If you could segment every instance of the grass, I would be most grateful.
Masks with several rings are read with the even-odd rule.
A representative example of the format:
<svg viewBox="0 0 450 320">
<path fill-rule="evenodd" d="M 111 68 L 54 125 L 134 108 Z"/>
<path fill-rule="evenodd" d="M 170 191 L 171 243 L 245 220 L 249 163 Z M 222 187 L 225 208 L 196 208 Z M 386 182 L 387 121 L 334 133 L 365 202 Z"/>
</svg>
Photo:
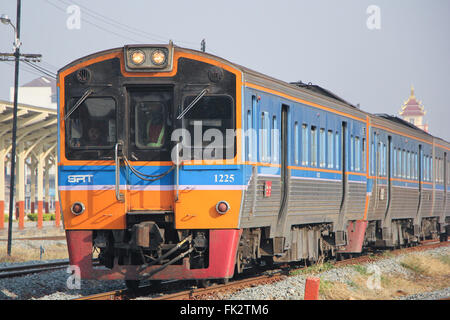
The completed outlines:
<svg viewBox="0 0 450 320">
<path fill-rule="evenodd" d="M 20 238 L 54 236 L 62 236 L 66 234 L 62 228 L 50 227 L 41 229 L 33 228 L 26 228 L 23 230 L 15 230 L 13 234 L 13 241 L 12 245 L 11 256 L 7 255 L 7 241 L 0 241 L 0 262 L 9 262 L 14 263 L 40 259 L 40 240 L 33 240 L 34 243 L 29 240 L 17 240 Z M 43 260 L 52 259 L 67 259 L 68 257 L 67 247 L 64 241 L 56 241 L 54 242 L 48 242 L 45 247 L 45 251 L 42 257 Z M 0 239 L 7 240 L 7 229 L 0 231 Z"/>
<path fill-rule="evenodd" d="M 0 263 L 6 262 L 11 263 L 26 262 L 32 260 L 40 260 L 40 248 L 25 248 L 12 245 L 11 256 L 7 255 L 6 242 L 5 245 L 0 248 Z M 42 260 L 59 259 L 68 259 L 68 253 L 66 245 L 56 244 L 52 246 L 46 246 L 45 251 L 42 256 Z"/>
<path fill-rule="evenodd" d="M 363 265 L 354 265 L 353 267 L 355 270 L 356 271 L 362 275 L 366 275 L 368 274 L 367 267 Z"/>
<path fill-rule="evenodd" d="M 450 256 L 442 256 L 438 258 L 427 255 L 407 255 L 400 263 L 402 266 L 412 271 L 418 275 L 425 276 L 450 276 L 450 270 L 449 266 L 450 262 Z"/>
<path fill-rule="evenodd" d="M 44 212 L 43 217 L 43 221 L 54 221 L 55 219 L 55 214 L 49 214 L 51 213 L 45 214 Z M 31 214 L 27 214 L 28 221 L 38 221 L 38 215 L 37 213 L 33 213 Z"/>
<path fill-rule="evenodd" d="M 315 274 L 323 272 L 330 270 L 334 268 L 334 265 L 328 262 L 324 262 L 326 263 L 320 263 L 301 269 L 294 270 L 290 272 L 290 275 L 294 276 L 296 275 L 300 275 Z"/>
<path fill-rule="evenodd" d="M 319 291 L 320 295 L 320 299 L 329 300 L 385 300 L 398 298 L 400 296 L 443 289 L 450 286 L 450 255 L 438 256 L 438 257 L 430 255 L 409 254 L 400 259 L 400 264 L 412 272 L 410 275 L 394 274 L 389 274 L 381 273 L 378 279 L 374 278 L 374 274 L 369 272 L 365 265 L 356 265 L 352 266 L 357 273 L 356 275 L 342 282 L 321 281 Z"/>
</svg>

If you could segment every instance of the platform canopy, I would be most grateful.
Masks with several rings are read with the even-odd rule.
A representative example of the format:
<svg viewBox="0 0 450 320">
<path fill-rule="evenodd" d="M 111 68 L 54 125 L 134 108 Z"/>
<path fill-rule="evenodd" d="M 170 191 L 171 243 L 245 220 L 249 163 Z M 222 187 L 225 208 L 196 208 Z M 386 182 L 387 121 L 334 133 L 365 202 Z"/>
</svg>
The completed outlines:
<svg viewBox="0 0 450 320">
<path fill-rule="evenodd" d="M 25 188 L 27 181 L 31 181 L 31 201 L 35 200 L 35 187 L 37 187 L 37 196 L 39 209 L 38 212 L 42 211 L 41 209 L 45 193 L 47 199 L 49 192 L 48 174 L 49 176 L 50 167 L 57 165 L 57 111 L 53 109 L 23 104 L 18 104 L 16 146 L 16 185 L 15 200 L 19 213 L 19 227 L 23 227 Z M 6 188 L 5 169 L 9 168 L 7 164 L 11 158 L 12 140 L 13 114 L 13 102 L 0 100 L 0 230 L 3 226 L 3 215 L 5 207 L 5 194 L 8 190 Z M 27 172 L 31 175 L 27 180 Z"/>
<path fill-rule="evenodd" d="M 54 109 L 39 107 L 28 105 L 20 104 L 18 105 L 17 136 L 17 146 L 19 143 L 23 144 L 23 148 L 27 150 L 31 148 L 36 149 L 37 146 L 42 146 L 44 150 L 55 146 L 57 139 L 57 111 Z M 0 138 L 4 144 L 3 148 L 7 149 L 11 146 L 13 115 L 13 103 L 11 102 L 0 100 Z"/>
</svg>

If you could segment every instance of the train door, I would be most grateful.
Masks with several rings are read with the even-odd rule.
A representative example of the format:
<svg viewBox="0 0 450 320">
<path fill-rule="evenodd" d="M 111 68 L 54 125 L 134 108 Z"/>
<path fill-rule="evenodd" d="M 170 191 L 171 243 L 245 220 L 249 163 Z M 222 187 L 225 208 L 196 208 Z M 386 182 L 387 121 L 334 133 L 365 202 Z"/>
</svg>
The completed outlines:
<svg viewBox="0 0 450 320">
<path fill-rule="evenodd" d="M 386 146 L 382 143 L 382 163 L 384 163 L 382 166 L 382 175 L 386 175 L 387 182 L 386 191 L 386 208 L 384 217 L 384 221 L 383 225 L 391 227 L 391 216 L 390 207 L 392 192 L 392 183 L 391 179 L 392 175 L 392 165 L 391 161 L 392 155 L 392 137 L 388 135 L 387 147 L 386 151 Z"/>
<path fill-rule="evenodd" d="M 281 173 L 280 171 L 281 177 L 281 196 L 280 213 L 282 213 L 286 207 L 288 190 L 288 168 L 287 170 L 288 164 L 288 105 L 282 105 L 281 124 Z"/>
<path fill-rule="evenodd" d="M 281 111 L 281 154 L 280 161 L 281 169 L 280 167 L 281 185 L 281 195 L 280 206 L 278 215 L 277 228 L 277 233 L 275 238 L 274 249 L 275 253 L 279 253 L 283 252 L 284 245 L 283 235 L 285 235 L 285 231 L 288 209 L 287 211 L 287 206 L 289 186 L 289 174 L 288 169 L 289 153 L 288 149 L 289 141 L 288 131 L 289 125 L 288 117 L 289 111 L 289 106 L 283 104 Z"/>
<path fill-rule="evenodd" d="M 391 161 L 392 157 L 392 137 L 388 135 L 388 141 L 387 152 L 385 151 L 384 157 L 385 165 L 387 168 L 387 201 L 386 210 L 388 213 L 390 207 L 392 191 L 392 183 L 391 179 L 392 175 L 392 165 Z"/>
<path fill-rule="evenodd" d="M 343 121 L 341 127 L 341 173 L 342 177 L 341 192 L 341 201 L 338 221 L 336 229 L 336 236 L 335 240 L 337 245 L 341 245 L 345 244 L 344 232 L 345 226 L 344 227 L 345 219 L 345 209 L 347 198 L 348 181 L 347 176 L 348 162 L 347 147 L 348 137 L 347 122 Z"/>
<path fill-rule="evenodd" d="M 173 190 L 174 178 L 171 157 L 171 146 L 170 135 L 172 131 L 173 97 L 173 87 L 165 86 L 154 86 L 150 87 L 128 88 L 128 118 L 124 120 L 129 123 L 125 152 L 126 157 L 125 164 L 121 169 L 126 171 L 126 202 L 128 212 L 137 211 L 141 212 L 146 211 L 153 212 L 173 210 Z"/>
<path fill-rule="evenodd" d="M 420 214 L 421 210 L 422 200 L 422 196 L 423 190 L 422 192 L 423 170 L 423 150 L 422 145 L 419 145 L 418 158 L 417 162 L 418 178 L 418 196 L 419 198 L 418 205 L 413 224 L 414 226 L 414 235 L 418 235 L 419 233 Z"/>
</svg>

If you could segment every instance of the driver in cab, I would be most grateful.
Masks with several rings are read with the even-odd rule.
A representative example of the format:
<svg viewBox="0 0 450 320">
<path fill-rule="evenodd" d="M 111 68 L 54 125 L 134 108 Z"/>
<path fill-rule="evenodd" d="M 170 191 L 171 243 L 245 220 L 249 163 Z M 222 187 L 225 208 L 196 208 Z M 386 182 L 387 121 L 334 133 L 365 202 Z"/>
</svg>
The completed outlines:
<svg viewBox="0 0 450 320">
<path fill-rule="evenodd" d="M 150 118 L 147 123 L 147 136 L 148 134 L 147 145 L 149 147 L 153 147 L 158 148 L 162 146 L 164 141 L 165 127 L 164 122 L 164 118 L 162 112 L 161 106 L 156 104 L 151 111 Z"/>
</svg>

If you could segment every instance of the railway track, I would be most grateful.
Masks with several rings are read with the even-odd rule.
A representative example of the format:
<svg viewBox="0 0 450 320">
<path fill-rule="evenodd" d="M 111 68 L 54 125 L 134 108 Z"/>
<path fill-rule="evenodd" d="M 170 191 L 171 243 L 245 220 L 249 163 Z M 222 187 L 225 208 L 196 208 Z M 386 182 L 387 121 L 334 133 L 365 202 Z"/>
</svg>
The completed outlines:
<svg viewBox="0 0 450 320">
<path fill-rule="evenodd" d="M 255 277 L 251 277 L 239 280 L 230 281 L 230 283 L 213 285 L 209 287 L 184 290 L 178 292 L 165 294 L 161 296 L 151 298 L 151 300 L 198 300 L 210 298 L 219 294 L 228 293 L 254 286 L 268 284 L 282 280 L 287 277 L 285 270 L 268 275 L 262 275 Z M 127 289 L 123 289 L 82 297 L 73 300 L 122 300 L 134 297 Z M 422 251 L 445 246 L 450 246 L 450 242 L 439 242 L 439 240 L 427 240 L 422 242 L 419 246 L 416 246 L 389 251 L 392 255 L 397 255 L 417 251 Z M 334 266 L 341 266 L 364 263 L 375 261 L 384 258 L 383 253 L 376 253 L 378 254 L 360 256 L 335 262 Z M 150 287 L 143 286 L 139 290 L 143 292 L 147 291 Z M 296 268 L 288 271 L 300 270 L 304 268 Z M 163 281 L 162 285 L 166 284 Z"/>
<path fill-rule="evenodd" d="M 16 238 L 12 239 L 15 241 L 16 240 L 66 240 L 66 236 L 49 236 L 45 237 L 30 237 Z M 6 241 L 9 239 L 4 238 L 0 238 L 0 241 Z"/>
<path fill-rule="evenodd" d="M 60 269 L 65 268 L 69 265 L 69 260 L 58 262 L 50 262 L 30 265 L 14 266 L 15 267 L 0 268 L 0 278 L 9 278 L 22 276 L 30 274 L 39 273 L 41 272 L 52 271 Z"/>
</svg>

